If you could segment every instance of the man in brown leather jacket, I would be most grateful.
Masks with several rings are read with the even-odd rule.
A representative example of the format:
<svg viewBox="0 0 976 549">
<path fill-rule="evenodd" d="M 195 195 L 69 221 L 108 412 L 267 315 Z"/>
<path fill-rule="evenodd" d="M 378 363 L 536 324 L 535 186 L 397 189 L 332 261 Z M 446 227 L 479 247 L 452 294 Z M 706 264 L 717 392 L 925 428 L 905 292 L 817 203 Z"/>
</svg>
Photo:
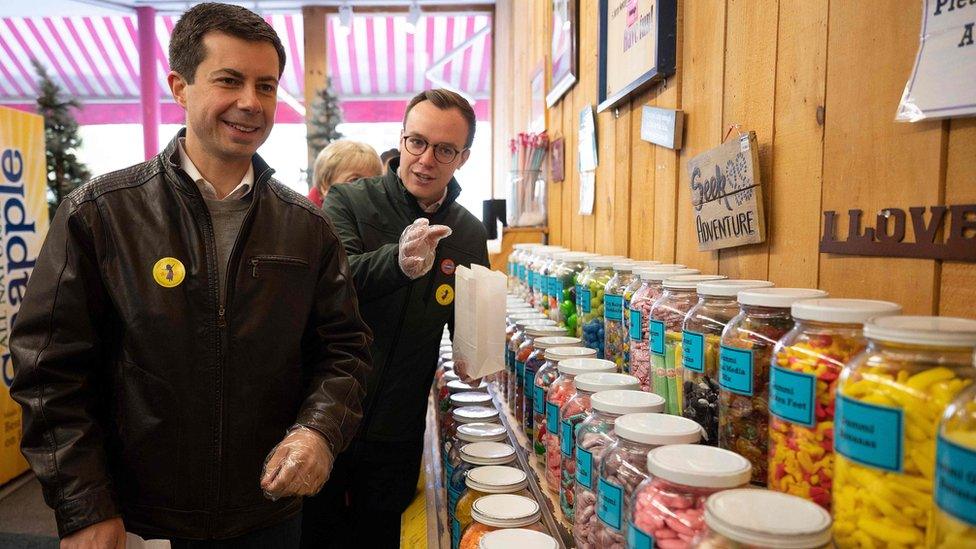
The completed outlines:
<svg viewBox="0 0 976 549">
<path fill-rule="evenodd" d="M 176 100 L 187 112 L 187 125 L 161 154 L 142 164 L 100 177 L 69 195 L 58 210 L 32 276 L 11 339 L 15 378 L 11 393 L 24 409 L 23 451 L 42 484 L 46 501 L 55 511 L 63 547 L 124 547 L 126 530 L 147 538 L 170 539 L 174 547 L 208 547 L 208 540 L 222 540 L 221 547 L 297 547 L 302 497 L 316 493 L 330 474 L 334 457 L 348 445 L 360 422 L 371 335 L 360 316 L 345 253 L 329 221 L 309 202 L 271 178 L 272 170 L 255 153 L 273 127 L 277 86 L 286 57 L 275 31 L 259 16 L 241 7 L 203 3 L 186 12 L 175 27 L 171 43 L 169 84 Z"/>
</svg>

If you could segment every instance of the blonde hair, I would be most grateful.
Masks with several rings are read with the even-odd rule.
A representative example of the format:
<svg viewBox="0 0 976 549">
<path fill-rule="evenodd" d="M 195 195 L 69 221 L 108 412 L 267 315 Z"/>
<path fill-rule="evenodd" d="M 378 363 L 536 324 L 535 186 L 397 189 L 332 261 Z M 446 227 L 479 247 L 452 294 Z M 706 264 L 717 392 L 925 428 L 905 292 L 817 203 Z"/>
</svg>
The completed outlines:
<svg viewBox="0 0 976 549">
<path fill-rule="evenodd" d="M 331 143 L 319 153 L 314 162 L 314 183 L 324 195 L 334 182 L 334 178 L 344 171 L 351 170 L 379 174 L 383 174 L 383 166 L 377 153 L 372 147 L 366 144 L 350 140 L 339 140 Z"/>
</svg>

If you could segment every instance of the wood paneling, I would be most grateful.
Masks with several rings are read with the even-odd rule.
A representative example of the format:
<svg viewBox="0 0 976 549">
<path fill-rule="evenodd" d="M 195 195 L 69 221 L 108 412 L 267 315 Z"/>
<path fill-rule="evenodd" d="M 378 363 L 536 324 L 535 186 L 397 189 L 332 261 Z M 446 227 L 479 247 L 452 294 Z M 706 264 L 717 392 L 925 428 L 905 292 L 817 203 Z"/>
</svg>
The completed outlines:
<svg viewBox="0 0 976 549">
<path fill-rule="evenodd" d="M 918 48 L 920 9 L 912 2 L 882 1 L 865 10 L 861 3 L 836 0 L 678 0 L 678 74 L 632 97 L 617 113 L 600 113 L 597 118 L 599 161 L 594 215 L 579 216 L 578 111 L 596 102 L 598 0 L 580 0 L 579 81 L 548 114 L 549 134 L 566 138 L 565 182 L 549 184 L 550 242 L 576 249 L 680 263 L 733 277 L 768 278 L 781 286 L 820 287 L 839 297 L 883 298 L 901 302 L 909 313 L 976 317 L 976 265 L 932 260 L 872 258 L 827 255 L 817 252 L 824 210 L 842 212 L 838 237 L 846 237 L 846 209 L 863 208 L 866 224 L 874 225 L 874 213 L 883 208 L 976 202 L 976 119 L 962 119 L 906 124 L 894 123 L 894 114 Z M 686 165 L 690 158 L 720 143 L 730 124 L 757 132 L 766 206 L 767 243 L 717 252 L 698 252 Z M 549 0 L 525 3 L 500 0 L 496 6 L 497 26 L 507 12 L 509 48 L 496 44 L 497 63 L 512 70 L 496 74 L 496 137 L 496 144 L 528 126 L 529 72 L 549 48 Z M 645 104 L 680 109 L 686 113 L 683 149 L 679 153 L 640 140 L 641 109 Z M 505 165 L 507 154 L 495 158 Z"/>
</svg>

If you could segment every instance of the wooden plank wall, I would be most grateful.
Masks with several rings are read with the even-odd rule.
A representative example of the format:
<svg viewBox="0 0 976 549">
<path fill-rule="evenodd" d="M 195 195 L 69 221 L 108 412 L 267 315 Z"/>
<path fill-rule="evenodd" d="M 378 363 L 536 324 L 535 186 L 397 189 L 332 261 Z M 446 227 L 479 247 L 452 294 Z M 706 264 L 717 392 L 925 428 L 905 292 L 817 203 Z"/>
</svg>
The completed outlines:
<svg viewBox="0 0 976 549">
<path fill-rule="evenodd" d="M 976 201 L 976 119 L 962 119 L 906 124 L 894 123 L 894 114 L 917 52 L 921 7 L 918 2 L 884 0 L 866 5 L 845 0 L 679 0 L 678 73 L 612 112 L 597 114 L 598 164 L 594 215 L 578 216 L 577 130 L 579 110 L 596 102 L 598 0 L 579 0 L 579 81 L 546 116 L 550 135 L 566 139 L 566 182 L 548 184 L 550 243 L 581 250 L 679 263 L 733 277 L 770 279 L 780 286 L 821 287 L 837 297 L 883 298 L 898 301 L 912 314 L 944 314 L 976 318 L 976 265 L 928 260 L 830 256 L 818 252 L 823 211 L 862 208 L 868 220 L 881 208 Z M 769 237 L 763 244 L 715 252 L 698 252 L 686 168 L 689 158 L 718 145 L 732 123 L 758 133 Z M 530 72 L 548 53 L 551 1 L 497 0 L 496 33 L 495 110 L 496 190 L 505 179 L 508 138 L 528 125 Z M 640 140 L 641 107 L 646 104 L 685 110 L 684 148 L 678 153 Z M 846 235 L 846 217 L 839 234 Z"/>
</svg>

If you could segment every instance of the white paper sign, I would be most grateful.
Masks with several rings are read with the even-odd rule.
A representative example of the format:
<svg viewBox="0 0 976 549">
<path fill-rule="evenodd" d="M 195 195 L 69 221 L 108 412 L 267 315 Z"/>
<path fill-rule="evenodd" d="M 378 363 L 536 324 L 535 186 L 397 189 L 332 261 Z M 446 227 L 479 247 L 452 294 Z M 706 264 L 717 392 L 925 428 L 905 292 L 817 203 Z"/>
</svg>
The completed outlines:
<svg viewBox="0 0 976 549">
<path fill-rule="evenodd" d="M 580 174 L 580 198 L 579 215 L 592 215 L 594 206 L 595 196 L 595 172 L 591 171 L 587 171 Z"/>
<path fill-rule="evenodd" d="M 578 148 L 579 152 L 578 163 L 578 168 L 581 173 L 596 170 L 598 163 L 598 159 L 595 128 L 595 122 L 592 105 L 588 105 L 581 110 L 579 117 L 579 127 Z"/>
<path fill-rule="evenodd" d="M 976 2 L 969 0 L 924 0 L 920 45 L 914 67 L 904 91 L 896 116 L 896 121 L 913 122 L 928 119 L 976 115 Z"/>
</svg>

